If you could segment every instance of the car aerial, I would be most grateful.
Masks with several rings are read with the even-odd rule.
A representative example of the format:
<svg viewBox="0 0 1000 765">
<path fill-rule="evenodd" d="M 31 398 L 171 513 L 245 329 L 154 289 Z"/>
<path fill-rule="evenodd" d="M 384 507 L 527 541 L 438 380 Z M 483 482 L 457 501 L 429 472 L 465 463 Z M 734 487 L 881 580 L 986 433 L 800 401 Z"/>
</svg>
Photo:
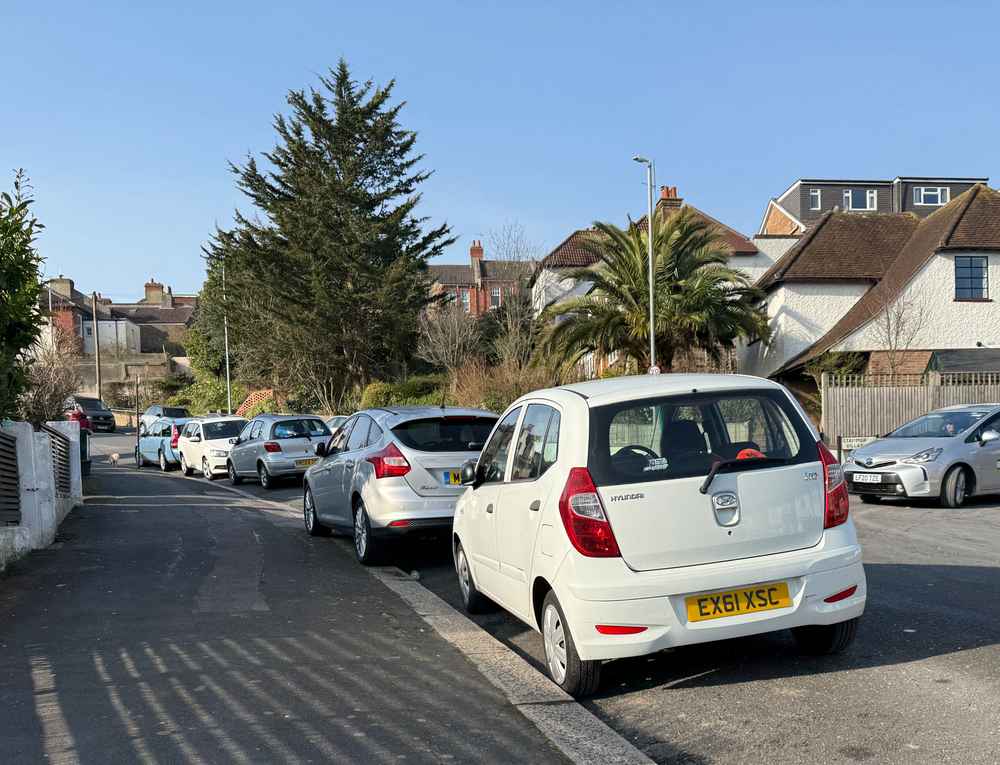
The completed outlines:
<svg viewBox="0 0 1000 765">
<path fill-rule="evenodd" d="M 147 408 L 143 414 L 139 418 L 138 426 L 139 435 L 141 436 L 146 433 L 150 425 L 163 418 L 176 419 L 185 419 L 190 417 L 188 410 L 182 407 L 174 407 L 158 404 L 154 404 Z"/>
<path fill-rule="evenodd" d="M 555 683 L 578 697 L 597 689 L 602 660 L 644 655 L 671 647 L 789 629 L 803 652 L 819 654 L 842 651 L 853 639 L 866 599 L 866 579 L 841 467 L 792 396 L 778 383 L 748 376 L 671 374 L 615 378 L 537 391 L 516 401 L 503 415 L 477 461 L 463 466 L 463 481 L 470 487 L 457 503 L 452 543 L 461 596 L 470 613 L 481 609 L 487 597 L 542 633 L 548 672 Z"/>
<path fill-rule="evenodd" d="M 182 428 L 178 441 L 181 471 L 187 476 L 191 475 L 195 470 L 199 470 L 204 478 L 212 481 L 216 475 L 227 473 L 227 465 L 232 443 L 247 423 L 246 418 L 231 416 L 207 416 L 189 422 Z"/>
<path fill-rule="evenodd" d="M 335 416 L 328 418 L 325 422 L 332 435 L 335 434 L 338 429 L 347 421 L 348 417 L 346 416 Z"/>
<path fill-rule="evenodd" d="M 245 425 L 232 446 L 227 463 L 227 471 L 232 484 L 237 485 L 247 478 L 257 478 L 264 489 L 273 489 L 275 479 L 303 475 L 309 467 L 318 461 L 314 446 L 317 442 L 326 441 L 331 434 L 322 419 L 314 415 L 274 414 L 263 414 L 253 419 Z"/>
<path fill-rule="evenodd" d="M 463 463 L 476 457 L 497 419 L 495 414 L 484 410 L 449 407 L 395 407 L 364 410 L 351 416 L 329 442 L 316 446 L 322 460 L 307 471 L 304 481 L 303 510 L 306 531 L 313 535 L 325 535 L 335 530 L 353 533 L 355 554 L 364 565 L 378 562 L 383 556 L 386 538 L 410 534 L 445 533 L 451 529 L 456 499 L 463 493 L 460 471 Z"/>
<path fill-rule="evenodd" d="M 114 415 L 100 398 L 80 396 L 72 396 L 66 403 L 66 412 L 82 411 L 90 423 L 90 429 L 97 431 L 114 432 L 116 428 Z"/>
<path fill-rule="evenodd" d="M 859 495 L 864 503 L 874 503 L 883 498 L 935 498 L 945 507 L 958 508 L 970 496 L 1000 492 L 1000 404 L 978 404 L 938 409 L 905 424 L 883 437 L 854 451 L 844 466 L 850 492 Z"/>
<path fill-rule="evenodd" d="M 141 467 L 148 463 L 158 464 L 161 470 L 165 472 L 180 464 L 180 455 L 178 451 L 180 432 L 190 420 L 186 418 L 159 418 L 149 424 L 139 438 L 136 453 L 136 464 Z"/>
</svg>

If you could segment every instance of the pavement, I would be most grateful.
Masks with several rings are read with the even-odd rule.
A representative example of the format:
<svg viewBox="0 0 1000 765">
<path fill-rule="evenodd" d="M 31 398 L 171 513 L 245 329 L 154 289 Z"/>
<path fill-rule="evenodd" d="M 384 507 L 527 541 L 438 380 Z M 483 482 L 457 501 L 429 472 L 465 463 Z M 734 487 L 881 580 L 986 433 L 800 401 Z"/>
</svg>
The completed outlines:
<svg viewBox="0 0 1000 765">
<path fill-rule="evenodd" d="M 0 579 L 0 763 L 235 762 L 561 762 L 566 760 L 455 647 L 437 635 L 402 599 L 355 563 L 346 544 L 305 535 L 300 519 L 207 483 L 124 466 L 113 468 L 100 458 L 86 486 L 88 498 L 61 526 L 56 544 L 13 565 Z M 97 436 L 94 452 L 117 448 L 122 436 Z"/>
<path fill-rule="evenodd" d="M 852 513 L 864 546 L 869 588 L 868 608 L 854 645 L 845 656 L 817 659 L 797 656 L 789 635 L 776 634 L 681 649 L 606 665 L 600 694 L 584 704 L 585 708 L 657 763 L 1000 763 L 1000 506 L 995 498 L 977 500 L 961 510 L 943 510 L 926 503 L 863 505 L 852 501 Z M 419 584 L 456 608 L 460 599 L 447 545 L 424 542 L 397 550 L 396 564 L 419 577 Z M 539 673 L 543 672 L 541 636 L 500 610 L 472 618 L 485 633 L 512 649 Z M 301 512 L 301 486 L 293 482 L 268 492 L 249 482 L 240 487 L 243 497 L 265 498 L 294 512 Z M 299 529 L 300 546 L 322 551 L 341 550 L 341 564 L 350 552 L 345 540 L 320 540 L 317 547 Z M 547 761 L 556 753 L 535 749 L 533 761 Z M 0 615 L 6 612 L 2 593 L 9 587 L 0 579 Z M 190 478 L 181 485 L 208 486 L 202 478 Z M 415 629 L 412 617 L 399 629 Z M 4 742 L 0 738 L 0 762 L 4 762 Z M 7 629 L 0 624 L 1 645 Z"/>
</svg>

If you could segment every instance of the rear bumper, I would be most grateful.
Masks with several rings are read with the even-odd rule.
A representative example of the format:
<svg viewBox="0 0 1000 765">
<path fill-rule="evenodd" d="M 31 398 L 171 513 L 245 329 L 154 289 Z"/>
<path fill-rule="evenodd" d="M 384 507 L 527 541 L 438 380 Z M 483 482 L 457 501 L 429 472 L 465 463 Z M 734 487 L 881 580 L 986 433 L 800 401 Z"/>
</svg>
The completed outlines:
<svg viewBox="0 0 1000 765">
<path fill-rule="evenodd" d="M 406 525 L 371 527 L 372 535 L 378 537 L 398 537 L 410 535 L 430 534 L 443 535 L 450 533 L 453 523 L 453 519 L 450 515 L 446 517 L 436 517 L 409 519 L 399 519 L 401 522 L 405 520 Z"/>
<path fill-rule="evenodd" d="M 115 422 L 113 419 L 104 421 L 91 418 L 90 420 L 92 431 L 113 432 L 116 428 Z"/>
<path fill-rule="evenodd" d="M 303 456 L 292 458 L 282 457 L 278 455 L 266 457 L 262 460 L 267 467 L 271 475 L 275 477 L 294 476 L 302 476 L 312 465 L 297 465 L 295 460 L 304 460 L 311 459 L 313 464 L 318 460 L 314 457 Z"/>
<path fill-rule="evenodd" d="M 607 573 L 589 587 L 574 586 L 574 555 L 569 555 L 557 575 L 554 587 L 572 631 L 581 659 L 592 660 L 639 656 L 677 646 L 716 641 L 810 625 L 830 625 L 860 616 L 864 610 L 867 592 L 860 547 L 855 543 L 836 547 L 823 543 L 812 549 L 751 559 L 658 572 L 633 572 L 618 559 L 608 559 Z M 787 582 L 792 602 L 790 607 L 701 621 L 688 621 L 686 603 L 688 596 L 780 581 Z M 634 635 L 602 635 L 596 631 L 597 624 L 645 626 L 647 630 Z M 853 595 L 835 603 L 826 603 L 823 599 L 852 587 L 858 587 Z M 854 537 L 853 527 L 848 533 L 828 534 L 845 542 Z"/>
<path fill-rule="evenodd" d="M 459 497 L 423 497 L 417 494 L 401 479 L 370 479 L 364 485 L 361 492 L 369 518 L 373 533 L 381 529 L 401 530 L 412 527 L 414 531 L 421 530 L 425 531 L 451 529 L 453 521 L 455 505 Z M 401 527 L 389 527 L 393 521 L 409 521 L 411 526 Z"/>
</svg>

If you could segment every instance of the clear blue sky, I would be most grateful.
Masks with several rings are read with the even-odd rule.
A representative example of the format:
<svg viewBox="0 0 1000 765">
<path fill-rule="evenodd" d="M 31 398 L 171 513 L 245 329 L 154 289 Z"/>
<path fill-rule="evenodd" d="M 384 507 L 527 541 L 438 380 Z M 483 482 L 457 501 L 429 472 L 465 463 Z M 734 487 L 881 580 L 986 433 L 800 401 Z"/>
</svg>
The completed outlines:
<svg viewBox="0 0 1000 765">
<path fill-rule="evenodd" d="M 50 274 L 61 272 L 115 299 L 136 297 L 150 275 L 185 293 L 199 289 L 204 274 L 199 250 L 216 223 L 227 224 L 240 199 L 226 164 L 273 146 L 272 114 L 286 109 L 286 91 L 309 86 L 343 55 L 359 79 L 396 80 L 405 126 L 415 129 L 434 177 L 426 186 L 422 213 L 450 223 L 459 239 L 445 260 L 465 259 L 470 240 L 507 221 L 519 221 L 545 252 L 578 226 L 644 212 L 644 171 L 629 158 L 638 151 L 656 158 L 659 184 L 676 185 L 684 198 L 747 234 L 755 231 L 767 200 L 801 176 L 987 175 L 1000 181 L 997 34 L 1000 12 L 988 5 L 848 2 L 776 5 L 761 3 L 454 2 L 173 2 L 151 11 L 141 2 L 5 3 L 0 11 L 0 171 L 6 188 L 13 168 L 24 167 L 33 178 L 39 216 L 47 227 L 39 243 Z"/>
</svg>

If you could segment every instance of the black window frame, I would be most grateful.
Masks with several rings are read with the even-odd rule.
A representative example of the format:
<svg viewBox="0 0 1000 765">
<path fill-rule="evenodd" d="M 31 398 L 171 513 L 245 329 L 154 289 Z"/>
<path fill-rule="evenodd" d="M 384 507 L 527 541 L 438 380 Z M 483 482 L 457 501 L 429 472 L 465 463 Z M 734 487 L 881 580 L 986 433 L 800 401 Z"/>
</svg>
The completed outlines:
<svg viewBox="0 0 1000 765">
<path fill-rule="evenodd" d="M 966 255 L 954 257 L 954 301 L 959 302 L 989 302 L 989 258 L 984 255 Z"/>
</svg>

